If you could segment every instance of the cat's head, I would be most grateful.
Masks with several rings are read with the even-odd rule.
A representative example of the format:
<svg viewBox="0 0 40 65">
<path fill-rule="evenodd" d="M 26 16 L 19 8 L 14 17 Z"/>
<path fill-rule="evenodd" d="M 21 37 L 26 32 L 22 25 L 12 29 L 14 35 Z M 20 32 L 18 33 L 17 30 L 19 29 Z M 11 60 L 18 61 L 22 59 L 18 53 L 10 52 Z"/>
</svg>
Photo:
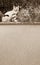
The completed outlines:
<svg viewBox="0 0 40 65">
<path fill-rule="evenodd" d="M 16 12 L 20 11 L 19 10 L 19 6 L 13 6 L 13 10 Z"/>
</svg>

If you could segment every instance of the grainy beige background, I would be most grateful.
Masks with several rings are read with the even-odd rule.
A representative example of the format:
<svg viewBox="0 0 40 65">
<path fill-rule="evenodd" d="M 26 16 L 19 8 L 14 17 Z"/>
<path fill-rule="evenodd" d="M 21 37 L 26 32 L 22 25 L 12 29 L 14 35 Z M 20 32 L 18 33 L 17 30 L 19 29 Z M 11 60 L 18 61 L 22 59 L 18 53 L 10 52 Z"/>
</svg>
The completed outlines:
<svg viewBox="0 0 40 65">
<path fill-rule="evenodd" d="M 40 26 L 38 25 L 39 26 L 35 25 L 37 26 L 33 25 L 0 25 L 0 65 L 40 65 Z"/>
</svg>

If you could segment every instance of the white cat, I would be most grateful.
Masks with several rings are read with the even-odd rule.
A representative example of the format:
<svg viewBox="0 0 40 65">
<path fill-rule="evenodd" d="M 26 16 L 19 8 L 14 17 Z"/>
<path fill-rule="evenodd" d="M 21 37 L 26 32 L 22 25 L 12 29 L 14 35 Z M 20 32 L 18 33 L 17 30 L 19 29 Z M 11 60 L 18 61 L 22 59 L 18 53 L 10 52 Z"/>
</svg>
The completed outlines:
<svg viewBox="0 0 40 65">
<path fill-rule="evenodd" d="M 17 14 L 19 11 L 19 6 L 13 6 L 13 10 L 9 11 L 4 14 L 4 17 L 2 17 L 2 21 L 5 22 L 7 22 L 11 20 L 12 18 L 12 22 L 14 19 L 14 22 L 17 22 L 16 18 Z"/>
</svg>

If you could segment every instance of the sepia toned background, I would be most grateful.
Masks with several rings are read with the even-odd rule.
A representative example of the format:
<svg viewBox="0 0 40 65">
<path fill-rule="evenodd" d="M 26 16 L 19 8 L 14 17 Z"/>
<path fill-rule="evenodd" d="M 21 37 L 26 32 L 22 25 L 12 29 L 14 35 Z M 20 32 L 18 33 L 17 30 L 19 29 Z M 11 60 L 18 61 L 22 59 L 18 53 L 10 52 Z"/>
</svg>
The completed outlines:
<svg viewBox="0 0 40 65">
<path fill-rule="evenodd" d="M 0 65 L 40 65 L 40 26 L 38 25 L 13 25 L 15 26 L 11 25 L 0 25 Z"/>
</svg>

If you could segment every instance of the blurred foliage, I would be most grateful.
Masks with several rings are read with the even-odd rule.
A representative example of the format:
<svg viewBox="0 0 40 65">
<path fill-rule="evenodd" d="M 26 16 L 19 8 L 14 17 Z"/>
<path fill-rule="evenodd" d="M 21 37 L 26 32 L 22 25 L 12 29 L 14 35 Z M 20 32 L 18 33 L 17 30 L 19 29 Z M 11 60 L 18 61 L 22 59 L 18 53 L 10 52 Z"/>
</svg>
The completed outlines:
<svg viewBox="0 0 40 65">
<path fill-rule="evenodd" d="M 32 5 L 27 8 L 26 9 L 24 8 L 21 9 L 18 14 L 18 21 L 24 22 L 28 22 L 32 23 L 36 22 L 40 22 L 40 5 L 37 7 L 33 7 Z"/>
</svg>

